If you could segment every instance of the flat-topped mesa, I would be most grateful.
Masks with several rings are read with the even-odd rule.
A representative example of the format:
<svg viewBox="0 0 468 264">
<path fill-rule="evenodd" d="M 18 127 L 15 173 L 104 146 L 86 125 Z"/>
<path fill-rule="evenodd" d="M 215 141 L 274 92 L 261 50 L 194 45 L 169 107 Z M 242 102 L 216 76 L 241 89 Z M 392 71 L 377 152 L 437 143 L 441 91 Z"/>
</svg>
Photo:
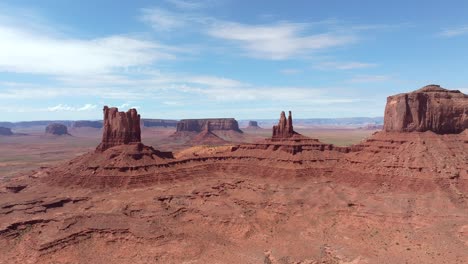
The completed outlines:
<svg viewBox="0 0 468 264">
<path fill-rule="evenodd" d="M 205 127 L 206 127 L 207 123 L 210 131 L 220 131 L 218 130 L 233 131 L 241 133 L 243 132 L 239 128 L 238 122 L 233 118 L 214 118 L 212 119 L 188 119 L 180 120 L 177 124 L 177 132 L 202 132 Z"/>
<path fill-rule="evenodd" d="M 280 119 L 278 124 L 279 125 L 273 126 L 273 131 L 272 138 L 275 139 L 285 139 L 293 137 L 299 134 L 293 130 L 292 119 L 292 114 L 290 110 L 289 113 L 288 118 L 286 118 L 285 113 L 286 112 L 282 111 L 280 117 Z"/>
<path fill-rule="evenodd" d="M 438 85 L 428 85 L 418 90 L 408 93 L 399 94 L 388 97 L 385 110 L 384 125 L 384 131 L 391 132 L 417 132 L 432 131 L 438 134 L 450 134 L 463 132 L 468 126 L 468 95 L 464 94 L 457 90 L 449 90 L 442 88 Z"/>
<path fill-rule="evenodd" d="M 102 141 L 96 150 L 99 151 L 104 151 L 112 147 L 120 145 L 132 144 L 141 142 L 140 115 L 138 114 L 136 109 L 131 109 L 126 112 L 119 112 L 118 108 L 114 107 L 110 108 L 104 105 L 103 114 L 104 112 L 103 133 Z"/>
</svg>

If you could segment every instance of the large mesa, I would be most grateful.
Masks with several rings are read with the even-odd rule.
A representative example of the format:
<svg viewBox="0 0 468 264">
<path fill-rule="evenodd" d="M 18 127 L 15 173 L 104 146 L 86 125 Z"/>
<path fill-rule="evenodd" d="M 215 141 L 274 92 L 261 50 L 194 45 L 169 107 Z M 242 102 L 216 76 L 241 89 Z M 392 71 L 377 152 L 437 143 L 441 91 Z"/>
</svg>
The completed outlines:
<svg viewBox="0 0 468 264">
<path fill-rule="evenodd" d="M 243 132 L 239 128 L 238 122 L 233 118 L 214 118 L 212 119 L 186 119 L 180 120 L 177 124 L 177 132 L 202 132 L 209 122 L 209 131 L 233 131 L 241 133 Z"/>
<path fill-rule="evenodd" d="M 386 103 L 384 122 L 384 130 L 388 132 L 417 132 L 432 131 L 438 134 L 444 134 L 459 133 L 468 128 L 468 95 L 464 94 L 457 90 L 449 90 L 442 88 L 438 85 L 428 85 L 416 91 L 389 96 Z"/>
<path fill-rule="evenodd" d="M 6 136 L 10 136 L 14 134 L 13 133 L 10 128 L 4 127 L 0 127 L 0 135 Z"/>
<path fill-rule="evenodd" d="M 106 105 L 103 110 L 104 114 L 104 127 L 102 140 L 99 146 L 97 147 L 97 151 L 104 151 L 114 146 L 130 144 L 137 143 L 141 143 L 140 115 L 138 114 L 136 109 L 131 109 L 126 112 L 119 112 L 117 107 L 108 108 Z"/>
</svg>

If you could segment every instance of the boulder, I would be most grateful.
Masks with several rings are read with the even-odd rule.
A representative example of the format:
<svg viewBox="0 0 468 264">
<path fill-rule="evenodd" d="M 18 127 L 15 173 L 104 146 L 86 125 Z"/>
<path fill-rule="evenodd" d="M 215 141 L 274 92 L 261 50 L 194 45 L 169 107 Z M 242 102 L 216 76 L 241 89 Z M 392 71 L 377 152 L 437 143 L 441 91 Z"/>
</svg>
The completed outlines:
<svg viewBox="0 0 468 264">
<path fill-rule="evenodd" d="M 100 144 L 97 148 L 97 151 L 104 151 L 114 146 L 130 144 L 137 143 L 141 143 L 140 115 L 138 114 L 136 109 L 131 109 L 126 112 L 119 112 L 117 107 L 108 108 L 106 105 L 103 110 L 104 113 L 103 134 L 102 140 Z"/>
<path fill-rule="evenodd" d="M 416 91 L 389 96 L 386 103 L 384 122 L 384 131 L 391 132 L 416 132 L 432 131 L 438 134 L 444 134 L 459 133 L 468 128 L 468 95 L 464 94 L 457 90 L 449 90 L 442 88 L 438 85 L 428 85 Z"/>
<path fill-rule="evenodd" d="M 45 133 L 51 135 L 69 135 L 68 131 L 67 126 L 64 125 L 59 123 L 52 123 L 46 126 Z"/>
</svg>

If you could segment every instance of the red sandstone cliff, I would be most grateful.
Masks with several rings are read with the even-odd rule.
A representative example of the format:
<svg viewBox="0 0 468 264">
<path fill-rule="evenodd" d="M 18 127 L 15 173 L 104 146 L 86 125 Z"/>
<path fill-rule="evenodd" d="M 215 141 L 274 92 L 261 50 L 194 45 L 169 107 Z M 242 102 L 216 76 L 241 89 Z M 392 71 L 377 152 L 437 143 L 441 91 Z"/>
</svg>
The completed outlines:
<svg viewBox="0 0 468 264">
<path fill-rule="evenodd" d="M 105 106 L 103 110 L 104 114 L 104 127 L 102 141 L 97 148 L 98 151 L 103 151 L 114 146 L 141 142 L 140 117 L 136 109 L 131 109 L 126 112 L 119 112 L 117 108 L 114 107 L 110 108 Z"/>
<path fill-rule="evenodd" d="M 468 96 L 457 90 L 449 90 L 442 88 L 438 85 L 428 85 L 418 90 L 408 93 L 399 94 L 387 97 L 387 103 L 385 111 L 384 126 L 384 130 L 388 132 L 410 132 L 414 131 L 423 132 L 429 130 L 439 134 L 459 133 L 468 128 Z"/>
</svg>

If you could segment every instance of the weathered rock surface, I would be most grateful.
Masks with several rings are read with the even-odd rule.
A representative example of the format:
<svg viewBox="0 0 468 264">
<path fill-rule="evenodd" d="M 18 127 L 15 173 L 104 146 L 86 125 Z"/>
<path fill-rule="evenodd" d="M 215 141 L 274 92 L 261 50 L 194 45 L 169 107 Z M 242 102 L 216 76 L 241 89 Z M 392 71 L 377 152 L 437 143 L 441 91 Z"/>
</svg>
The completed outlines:
<svg viewBox="0 0 468 264">
<path fill-rule="evenodd" d="M 272 138 L 275 139 L 285 139 L 293 137 L 298 134 L 298 133 L 293 130 L 293 124 L 292 115 L 291 111 L 289 111 L 289 115 L 287 119 L 284 111 L 282 111 L 280 117 L 280 119 L 278 125 L 274 126 L 273 127 L 273 131 Z"/>
<path fill-rule="evenodd" d="M 177 125 L 177 132 L 201 132 L 208 122 L 210 131 L 224 130 L 228 131 L 229 130 L 241 133 L 243 132 L 239 128 L 238 122 L 233 118 L 218 118 L 214 119 L 184 119 L 179 121 Z"/>
<path fill-rule="evenodd" d="M 103 122 L 101 121 L 93 121 L 85 120 L 82 120 L 78 121 L 74 121 L 71 126 L 73 128 L 91 127 L 92 128 L 102 128 L 103 126 Z"/>
<path fill-rule="evenodd" d="M 106 105 L 103 110 L 104 114 L 104 128 L 102 140 L 101 144 L 97 148 L 98 151 L 103 151 L 110 148 L 115 146 L 136 143 L 140 143 L 141 141 L 140 116 L 135 109 L 131 109 L 126 112 L 119 112 L 117 107 L 108 108 Z"/>
<path fill-rule="evenodd" d="M 422 132 L 429 130 L 439 134 L 459 133 L 468 128 L 468 96 L 457 90 L 449 90 L 442 88 L 438 85 L 428 85 L 418 90 L 408 93 L 400 94 L 388 97 L 385 111 L 384 126 L 384 131 L 403 132 L 411 132 L 415 131 Z"/>
<path fill-rule="evenodd" d="M 10 128 L 2 127 L 0 127 L 0 135 L 7 136 L 13 135 L 13 133 Z"/>
<path fill-rule="evenodd" d="M 67 126 L 57 123 L 54 123 L 50 124 L 46 127 L 45 132 L 46 134 L 55 135 L 69 135 L 68 131 Z"/>
</svg>

